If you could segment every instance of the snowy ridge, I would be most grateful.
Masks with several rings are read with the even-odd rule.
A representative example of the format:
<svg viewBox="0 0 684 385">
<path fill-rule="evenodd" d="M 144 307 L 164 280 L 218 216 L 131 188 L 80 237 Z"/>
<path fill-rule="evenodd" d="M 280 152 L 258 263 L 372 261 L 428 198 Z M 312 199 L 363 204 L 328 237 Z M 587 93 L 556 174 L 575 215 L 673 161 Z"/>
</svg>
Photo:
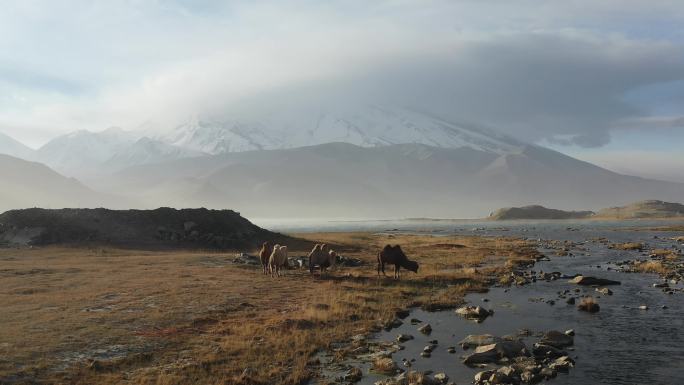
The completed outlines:
<svg viewBox="0 0 684 385">
<path fill-rule="evenodd" d="M 366 147 L 372 147 L 396 144 L 414 143 L 446 148 L 470 147 L 477 150 L 502 154 L 519 153 L 524 144 L 507 137 L 473 125 L 454 123 L 419 112 L 406 109 L 376 106 L 367 106 L 352 110 L 342 111 L 323 111 L 312 114 L 287 113 L 262 117 L 258 120 L 202 120 L 196 117 L 176 127 L 170 132 L 160 132 L 153 137 L 169 144 L 211 154 L 256 150 L 293 148 L 333 142 L 344 142 Z"/>
</svg>

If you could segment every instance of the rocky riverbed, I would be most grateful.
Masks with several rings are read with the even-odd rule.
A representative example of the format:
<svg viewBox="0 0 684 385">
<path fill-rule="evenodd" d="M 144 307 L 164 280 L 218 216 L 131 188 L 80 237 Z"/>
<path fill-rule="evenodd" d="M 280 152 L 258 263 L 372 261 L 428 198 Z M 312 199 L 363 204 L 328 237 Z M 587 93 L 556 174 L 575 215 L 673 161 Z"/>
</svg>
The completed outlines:
<svg viewBox="0 0 684 385">
<path fill-rule="evenodd" d="M 587 225 L 568 228 L 522 227 L 506 229 L 507 234 L 537 239 L 544 257 L 535 263 L 523 264 L 506 280 L 486 293 L 468 295 L 466 306 L 455 311 L 427 312 L 417 309 L 398 318 L 390 327 L 371 336 L 358 335 L 349 343 L 335 347 L 319 356 L 326 378 L 333 383 L 386 384 L 506 384 L 531 383 L 553 379 L 554 384 L 600 383 L 605 384 L 674 384 L 683 381 L 680 364 L 684 358 L 684 299 L 680 266 L 683 262 L 680 242 L 671 235 L 650 231 L 631 231 L 612 228 L 596 228 Z M 646 272 L 631 267 L 649 261 L 665 262 L 671 270 Z M 496 230 L 488 230 L 493 235 L 499 235 Z"/>
</svg>

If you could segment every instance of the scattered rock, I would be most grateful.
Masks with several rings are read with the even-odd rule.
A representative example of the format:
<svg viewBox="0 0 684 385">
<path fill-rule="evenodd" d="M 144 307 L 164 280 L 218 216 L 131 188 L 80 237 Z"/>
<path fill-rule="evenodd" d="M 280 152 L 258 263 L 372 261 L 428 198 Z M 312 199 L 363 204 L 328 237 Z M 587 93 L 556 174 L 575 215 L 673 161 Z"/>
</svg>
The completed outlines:
<svg viewBox="0 0 684 385">
<path fill-rule="evenodd" d="M 478 306 L 465 306 L 455 310 L 456 314 L 457 314 L 467 319 L 476 321 L 477 322 L 481 322 L 485 319 L 493 314 L 493 310 L 487 310 L 482 307 Z"/>
<path fill-rule="evenodd" d="M 404 323 L 399 318 L 395 318 L 395 319 L 389 321 L 385 323 L 384 328 L 387 332 L 388 331 L 392 329 L 400 327 Z"/>
<path fill-rule="evenodd" d="M 573 336 L 563 333 L 559 331 L 549 331 L 542 336 L 540 343 L 545 345 L 549 345 L 559 349 L 570 346 L 574 345 L 574 340 Z"/>
<path fill-rule="evenodd" d="M 482 335 L 469 335 L 459 342 L 459 345 L 464 349 L 493 344 L 501 341 L 502 339 L 498 337 L 488 334 Z"/>
<path fill-rule="evenodd" d="M 356 367 L 352 367 L 342 378 L 346 381 L 352 382 L 354 383 L 360 381 L 363 375 L 362 371 L 360 368 Z"/>
<path fill-rule="evenodd" d="M 558 358 L 554 361 L 548 366 L 549 368 L 558 372 L 568 373 L 566 372 L 568 372 L 570 368 L 574 367 L 575 362 L 569 357 L 567 356 L 563 356 Z"/>
<path fill-rule="evenodd" d="M 525 345 L 522 341 L 518 340 L 516 341 L 503 341 L 496 343 L 477 347 L 473 353 L 464 358 L 464 364 L 469 365 L 492 363 L 498 362 L 502 359 L 512 359 L 516 357 L 529 356 L 530 354 Z"/>
<path fill-rule="evenodd" d="M 594 290 L 602 294 L 607 295 L 613 295 L 613 293 L 609 288 L 605 287 L 600 287 L 602 288 L 597 288 Z"/>
<path fill-rule="evenodd" d="M 601 286 L 614 285 L 618 285 L 622 284 L 618 281 L 615 281 L 607 279 L 579 275 L 569 281 L 569 283 L 573 283 L 575 284 L 589 286 L 594 285 Z"/>
<path fill-rule="evenodd" d="M 418 328 L 418 331 L 422 333 L 427 335 L 431 334 L 432 330 L 432 328 L 430 324 L 426 324 Z"/>
<path fill-rule="evenodd" d="M 533 347 L 533 353 L 535 357 L 544 359 L 547 358 L 553 359 L 567 355 L 567 352 L 552 346 L 539 343 L 535 343 Z"/>
<path fill-rule="evenodd" d="M 445 373 L 438 373 L 434 375 L 434 380 L 442 384 L 446 384 L 449 378 Z"/>
<path fill-rule="evenodd" d="M 414 338 L 412 335 L 408 334 L 399 334 L 396 338 L 397 342 L 403 343 L 404 342 L 414 339 Z"/>
</svg>

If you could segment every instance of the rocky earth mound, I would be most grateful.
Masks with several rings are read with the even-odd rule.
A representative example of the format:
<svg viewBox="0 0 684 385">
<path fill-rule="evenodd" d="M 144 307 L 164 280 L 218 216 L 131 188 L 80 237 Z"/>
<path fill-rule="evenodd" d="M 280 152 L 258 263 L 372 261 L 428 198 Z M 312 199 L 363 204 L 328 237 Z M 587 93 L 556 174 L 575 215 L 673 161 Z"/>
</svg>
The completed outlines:
<svg viewBox="0 0 684 385">
<path fill-rule="evenodd" d="M 531 206 L 503 208 L 498 210 L 489 217 L 489 219 L 496 220 L 537 219 L 579 219 L 591 217 L 594 213 L 591 211 L 567 211 L 547 208 L 539 205 L 531 205 Z"/>
<path fill-rule="evenodd" d="M 230 210 L 186 209 L 159 208 L 154 210 L 65 209 L 57 210 L 34 208 L 33 209 L 11 210 L 0 215 L 0 244 L 11 245 L 54 245 L 103 244 L 124 247 L 157 248 L 174 248 L 233 249 L 249 247 L 256 247 L 266 240 L 287 244 L 299 241 L 295 239 L 263 229 L 253 224 L 238 213 Z"/>
</svg>

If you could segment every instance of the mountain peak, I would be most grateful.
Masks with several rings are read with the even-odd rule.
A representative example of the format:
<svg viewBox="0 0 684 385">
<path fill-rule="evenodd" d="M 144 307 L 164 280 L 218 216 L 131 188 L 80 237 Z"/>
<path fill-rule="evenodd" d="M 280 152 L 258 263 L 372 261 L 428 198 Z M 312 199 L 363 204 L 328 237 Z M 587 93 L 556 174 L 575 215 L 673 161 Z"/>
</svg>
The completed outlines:
<svg viewBox="0 0 684 385">
<path fill-rule="evenodd" d="M 254 150 L 294 148 L 333 142 L 345 142 L 364 147 L 375 147 L 396 144 L 422 144 L 435 147 L 450 148 L 470 147 L 474 149 L 498 154 L 519 153 L 525 144 L 476 124 L 449 121 L 426 113 L 405 108 L 374 105 L 365 105 L 352 109 L 324 109 L 313 111 L 288 111 L 275 114 L 265 114 L 257 118 L 250 117 L 219 120 L 193 116 L 169 132 L 155 134 L 155 138 L 171 144 L 213 154 Z"/>
</svg>

